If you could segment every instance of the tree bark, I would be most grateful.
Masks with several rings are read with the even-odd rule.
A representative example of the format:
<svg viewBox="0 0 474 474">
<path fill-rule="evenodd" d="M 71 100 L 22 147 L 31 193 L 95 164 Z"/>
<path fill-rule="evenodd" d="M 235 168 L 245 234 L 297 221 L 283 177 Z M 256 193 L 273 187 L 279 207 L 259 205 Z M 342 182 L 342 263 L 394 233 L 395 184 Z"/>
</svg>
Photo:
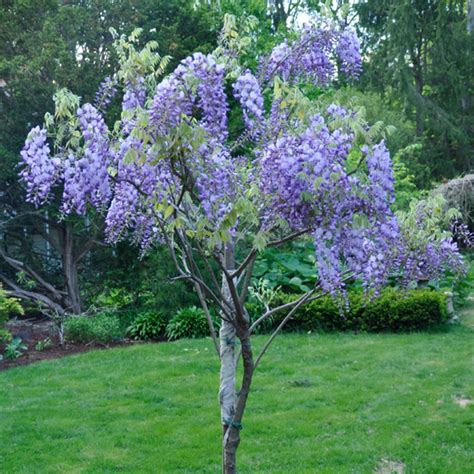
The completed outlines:
<svg viewBox="0 0 474 474">
<path fill-rule="evenodd" d="M 63 272 L 65 277 L 67 292 L 67 305 L 69 310 L 74 314 L 80 314 L 82 311 L 80 292 L 79 285 L 77 264 L 74 253 L 74 238 L 72 224 L 66 223 L 63 229 L 61 256 Z"/>
<path fill-rule="evenodd" d="M 243 364 L 244 371 L 242 380 L 242 384 L 236 404 L 234 412 L 234 416 L 231 424 L 226 427 L 224 434 L 224 474 L 236 474 L 236 457 L 237 449 L 240 443 L 240 432 L 242 428 L 242 420 L 250 390 L 253 375 L 254 367 L 253 357 L 250 340 L 250 334 L 248 330 L 248 322 L 242 333 L 240 327 L 238 331 L 239 339 L 241 343 Z"/>
</svg>

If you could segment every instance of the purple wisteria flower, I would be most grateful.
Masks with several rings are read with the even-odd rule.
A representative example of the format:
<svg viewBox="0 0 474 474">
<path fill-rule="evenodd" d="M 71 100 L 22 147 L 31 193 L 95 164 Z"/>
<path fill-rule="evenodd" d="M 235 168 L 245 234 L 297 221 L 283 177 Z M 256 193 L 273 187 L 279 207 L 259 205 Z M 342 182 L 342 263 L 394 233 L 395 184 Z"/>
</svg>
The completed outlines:
<svg viewBox="0 0 474 474">
<path fill-rule="evenodd" d="M 37 207 L 42 204 L 48 199 L 52 186 L 56 181 L 61 170 L 61 159 L 50 157 L 50 148 L 47 142 L 47 130 L 38 126 L 30 131 L 26 140 L 24 148 L 21 152 L 21 156 L 24 166 L 20 174 L 21 179 L 26 183 L 27 201 L 33 203 Z"/>
</svg>

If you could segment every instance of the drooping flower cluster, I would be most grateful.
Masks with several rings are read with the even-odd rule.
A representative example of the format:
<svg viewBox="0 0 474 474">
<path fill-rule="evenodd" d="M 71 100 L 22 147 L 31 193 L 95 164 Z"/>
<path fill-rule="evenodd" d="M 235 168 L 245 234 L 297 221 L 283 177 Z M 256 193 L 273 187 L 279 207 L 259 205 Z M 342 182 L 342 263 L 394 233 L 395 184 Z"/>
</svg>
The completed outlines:
<svg viewBox="0 0 474 474">
<path fill-rule="evenodd" d="M 227 99 L 224 88 L 224 81 L 225 73 L 224 66 L 217 63 L 211 55 L 205 55 L 201 53 L 196 53 L 191 56 L 183 60 L 174 73 L 174 75 L 184 83 L 190 89 L 192 100 L 196 102 L 201 111 L 202 117 L 200 122 L 204 129 L 213 136 L 223 140 L 227 137 L 227 116 L 228 108 Z"/>
<path fill-rule="evenodd" d="M 125 86 L 125 90 L 123 98 L 122 105 L 123 110 L 133 110 L 139 107 L 143 107 L 146 99 L 146 94 L 145 81 L 143 77 L 139 76 L 133 82 L 127 82 Z"/>
<path fill-rule="evenodd" d="M 341 32 L 336 50 L 338 58 L 340 62 L 341 69 L 344 74 L 349 77 L 356 77 L 360 74 L 361 68 L 360 42 L 354 30 L 352 29 L 347 29 Z"/>
<path fill-rule="evenodd" d="M 79 214 L 84 214 L 88 203 L 100 209 L 107 205 L 111 196 L 111 191 L 107 169 L 111 163 L 111 153 L 109 149 L 108 129 L 102 116 L 95 107 L 90 104 L 86 104 L 77 111 L 84 140 L 83 155 L 77 155 L 69 153 L 64 163 L 64 172 L 63 179 L 64 189 L 62 209 L 65 214 L 75 211 Z"/>
<path fill-rule="evenodd" d="M 139 140 L 129 136 L 120 144 L 120 148 L 116 154 L 117 174 L 119 178 L 115 186 L 114 195 L 107 212 L 106 221 L 106 231 L 109 242 L 116 242 L 124 238 L 127 230 L 133 230 L 137 242 L 145 249 L 150 245 L 149 239 L 153 232 L 154 221 L 150 206 L 154 199 L 158 183 L 157 167 L 151 165 L 142 144 Z M 141 165 L 137 164 L 138 159 L 128 162 L 125 157 L 130 150 L 144 154 L 139 159 L 144 161 Z"/>
<path fill-rule="evenodd" d="M 191 116 L 193 103 L 190 99 L 189 92 L 184 88 L 182 83 L 173 74 L 163 80 L 156 88 L 150 111 L 150 123 L 152 133 L 157 136 L 165 136 L 171 133 L 178 125 L 181 121 L 183 116 Z"/>
<path fill-rule="evenodd" d="M 459 244 L 467 248 L 474 248 L 474 232 L 470 231 L 468 226 L 459 219 L 454 219 L 451 223 L 451 231 L 454 237 Z"/>
<path fill-rule="evenodd" d="M 26 183 L 26 189 L 27 195 L 26 200 L 38 206 L 44 203 L 49 197 L 52 185 L 54 184 L 60 171 L 60 158 L 50 158 L 50 148 L 47 142 L 47 130 L 38 126 L 30 131 L 21 154 L 24 166 L 20 174 L 21 179 Z"/>
<path fill-rule="evenodd" d="M 243 111 L 244 121 L 247 127 L 253 134 L 257 134 L 261 130 L 264 117 L 264 102 L 261 87 L 256 78 L 250 71 L 246 71 L 245 73 L 239 76 L 233 86 L 235 96 L 239 101 Z"/>
<path fill-rule="evenodd" d="M 95 100 L 93 105 L 98 109 L 102 110 L 106 110 L 112 100 L 117 92 L 116 82 L 111 76 L 107 76 L 100 84 L 97 92 L 95 96 Z"/>
<path fill-rule="evenodd" d="M 326 85 L 336 77 L 336 59 L 340 61 L 342 71 L 348 78 L 357 77 L 361 68 L 360 44 L 353 30 L 340 30 L 330 23 L 324 22 L 317 28 L 309 25 L 305 26 L 300 36 L 291 44 L 286 41 L 275 47 L 267 60 L 263 63 L 262 74 L 265 80 L 270 80 L 276 75 L 280 76 L 284 81 L 297 82 L 302 79 L 310 81 L 319 86 Z"/>
</svg>

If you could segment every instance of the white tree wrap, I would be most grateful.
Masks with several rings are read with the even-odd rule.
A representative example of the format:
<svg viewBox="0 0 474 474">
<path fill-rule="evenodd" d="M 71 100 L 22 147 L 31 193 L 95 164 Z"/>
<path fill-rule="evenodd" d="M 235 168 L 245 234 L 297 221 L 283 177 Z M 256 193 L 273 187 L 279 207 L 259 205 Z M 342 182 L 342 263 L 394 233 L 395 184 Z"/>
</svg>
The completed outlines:
<svg viewBox="0 0 474 474">
<path fill-rule="evenodd" d="M 236 336 L 236 330 L 234 324 L 226 319 L 228 317 L 224 316 L 219 333 L 220 341 L 220 357 L 221 361 L 220 372 L 220 380 L 219 399 L 221 411 L 222 424 L 228 425 L 232 420 L 234 415 L 236 398 L 236 356 L 235 352 Z M 227 282 L 224 276 L 222 286 L 222 295 L 227 303 L 232 307 L 232 300 Z"/>
</svg>

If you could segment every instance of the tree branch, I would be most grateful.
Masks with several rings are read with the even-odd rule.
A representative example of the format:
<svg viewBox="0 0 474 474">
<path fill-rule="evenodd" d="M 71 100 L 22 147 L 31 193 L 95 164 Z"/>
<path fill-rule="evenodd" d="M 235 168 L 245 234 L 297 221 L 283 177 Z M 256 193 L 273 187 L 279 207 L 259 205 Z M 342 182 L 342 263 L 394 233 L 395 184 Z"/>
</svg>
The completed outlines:
<svg viewBox="0 0 474 474">
<path fill-rule="evenodd" d="M 305 303 L 316 290 L 316 289 L 306 293 L 304 297 L 300 298 L 298 302 L 287 315 L 272 334 L 265 344 L 255 361 L 254 368 L 255 369 L 273 341 L 284 326 L 287 322 L 293 315 L 300 306 Z"/>
</svg>

